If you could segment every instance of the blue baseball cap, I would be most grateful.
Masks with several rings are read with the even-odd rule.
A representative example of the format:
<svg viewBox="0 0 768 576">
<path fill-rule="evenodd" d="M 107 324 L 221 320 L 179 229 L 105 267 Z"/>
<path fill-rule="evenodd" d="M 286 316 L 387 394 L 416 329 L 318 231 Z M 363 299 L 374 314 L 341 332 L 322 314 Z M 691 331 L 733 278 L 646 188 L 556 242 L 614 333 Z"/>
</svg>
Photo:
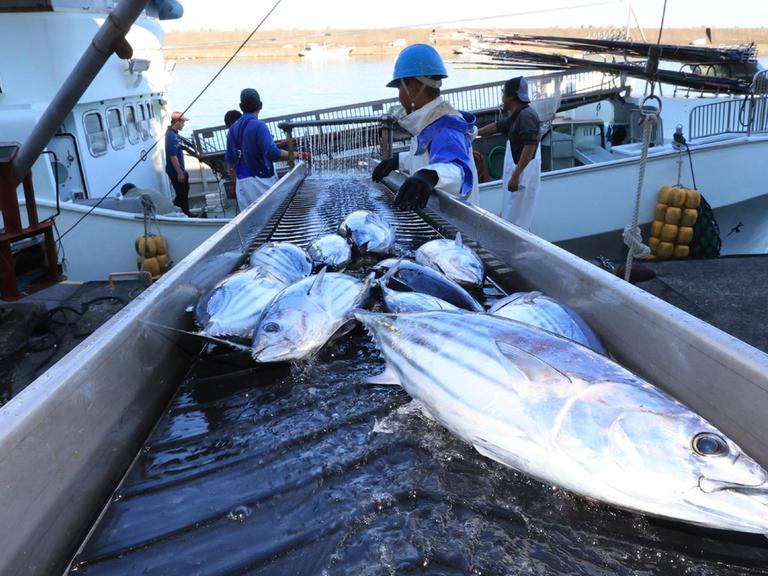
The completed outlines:
<svg viewBox="0 0 768 576">
<path fill-rule="evenodd" d="M 528 92 L 528 83 L 525 77 L 519 76 L 506 81 L 504 85 L 504 95 L 508 97 L 515 95 L 521 102 L 528 103 L 531 101 Z"/>
</svg>

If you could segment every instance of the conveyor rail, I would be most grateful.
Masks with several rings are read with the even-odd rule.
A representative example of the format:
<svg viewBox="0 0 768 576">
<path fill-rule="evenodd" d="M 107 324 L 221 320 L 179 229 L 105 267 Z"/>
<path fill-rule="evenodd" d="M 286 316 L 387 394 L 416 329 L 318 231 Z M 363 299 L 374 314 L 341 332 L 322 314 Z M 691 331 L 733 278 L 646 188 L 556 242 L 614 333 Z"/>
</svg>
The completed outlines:
<svg viewBox="0 0 768 576">
<path fill-rule="evenodd" d="M 315 360 L 303 366 L 255 365 L 246 354 L 218 348 L 199 356 L 74 562 L 74 574 L 259 574 L 506 573 L 514 568 L 535 565 L 549 573 L 584 573 L 629 574 L 653 564 L 657 574 L 687 574 L 692 565 L 713 574 L 733 574 L 768 560 L 768 552 L 760 537 L 723 541 L 709 533 L 597 506 L 533 481 L 481 456 L 420 414 L 406 408 L 410 398 L 399 388 L 367 385 L 365 379 L 383 367 L 371 340 L 359 331 L 328 346 Z M 397 255 L 408 256 L 424 241 L 456 231 L 431 210 L 420 215 L 392 209 L 390 193 L 365 182 L 309 178 L 255 239 L 252 248 L 271 239 L 304 245 L 320 234 L 334 231 L 343 217 L 354 209 L 373 209 L 392 223 L 398 236 Z M 501 283 L 515 282 L 512 272 L 491 260 L 491 274 Z M 486 302 L 502 294 L 492 281 L 484 288 Z M 373 261 L 365 259 L 352 273 L 362 274 Z"/>
</svg>

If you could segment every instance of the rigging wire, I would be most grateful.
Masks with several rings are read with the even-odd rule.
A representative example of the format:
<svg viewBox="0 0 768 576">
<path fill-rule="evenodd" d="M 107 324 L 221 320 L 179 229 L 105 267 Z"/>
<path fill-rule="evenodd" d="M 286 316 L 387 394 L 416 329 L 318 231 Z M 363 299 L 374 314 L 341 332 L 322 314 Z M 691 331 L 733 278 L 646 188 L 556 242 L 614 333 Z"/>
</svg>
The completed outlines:
<svg viewBox="0 0 768 576">
<path fill-rule="evenodd" d="M 65 236 L 75 228 L 101 204 L 130 174 L 141 162 L 145 161 L 149 153 L 164 139 L 165 135 L 163 134 L 152 143 L 148 150 L 142 152 L 139 158 L 115 184 L 87 211 L 73 224 L 58 237 L 57 241 L 60 243 L 63 237 Z M 200 91 L 195 97 L 184 109 L 182 114 L 185 114 L 200 98 L 246 45 L 269 17 L 280 4 L 283 0 L 277 0 L 270 10 L 266 14 L 258 24 L 238 47 L 231 56 L 221 67 L 212 78 Z"/>
</svg>

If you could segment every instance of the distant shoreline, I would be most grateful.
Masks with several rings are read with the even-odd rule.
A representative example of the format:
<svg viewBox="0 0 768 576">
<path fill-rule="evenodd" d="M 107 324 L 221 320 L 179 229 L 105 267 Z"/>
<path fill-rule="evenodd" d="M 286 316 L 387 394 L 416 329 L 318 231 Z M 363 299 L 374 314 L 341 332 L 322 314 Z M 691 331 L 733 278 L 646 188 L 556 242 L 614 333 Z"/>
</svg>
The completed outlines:
<svg viewBox="0 0 768 576">
<path fill-rule="evenodd" d="M 405 45 L 419 42 L 430 43 L 445 57 L 454 56 L 454 50 L 460 50 L 468 45 L 470 35 L 480 34 L 488 36 L 514 33 L 595 38 L 615 36 L 618 29 L 584 27 L 580 28 L 562 28 L 505 30 L 471 29 L 455 30 L 442 28 L 367 30 L 288 30 L 257 32 L 251 40 L 238 55 L 238 60 L 279 59 L 301 59 L 298 53 L 308 44 L 313 43 L 330 48 L 353 47 L 351 57 L 395 57 Z M 251 31 L 245 30 L 224 31 L 206 30 L 202 31 L 179 31 L 166 33 L 164 50 L 166 58 L 173 60 L 219 60 L 229 58 Z M 757 28 L 713 29 L 713 46 L 734 46 L 742 44 L 755 43 L 758 49 L 758 57 L 768 57 L 768 28 Z M 681 28 L 677 29 L 665 29 L 662 36 L 662 43 L 687 45 L 704 37 L 704 30 L 700 28 Z M 659 29 L 645 29 L 644 33 L 649 42 L 656 41 Z M 637 29 L 631 32 L 632 41 L 644 41 Z"/>
</svg>

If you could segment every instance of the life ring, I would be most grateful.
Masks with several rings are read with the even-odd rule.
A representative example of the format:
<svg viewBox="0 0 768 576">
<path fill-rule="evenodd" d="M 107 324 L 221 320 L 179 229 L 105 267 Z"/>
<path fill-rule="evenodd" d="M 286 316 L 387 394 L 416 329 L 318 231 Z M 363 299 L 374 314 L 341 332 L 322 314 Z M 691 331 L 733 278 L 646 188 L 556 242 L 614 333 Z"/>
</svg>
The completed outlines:
<svg viewBox="0 0 768 576">
<path fill-rule="evenodd" d="M 505 153 L 506 149 L 506 146 L 497 145 L 488 152 L 486 156 L 486 166 L 490 175 L 492 179 L 496 180 L 501 178 L 502 175 L 500 174 L 494 169 L 493 160 L 498 153 Z"/>
</svg>

